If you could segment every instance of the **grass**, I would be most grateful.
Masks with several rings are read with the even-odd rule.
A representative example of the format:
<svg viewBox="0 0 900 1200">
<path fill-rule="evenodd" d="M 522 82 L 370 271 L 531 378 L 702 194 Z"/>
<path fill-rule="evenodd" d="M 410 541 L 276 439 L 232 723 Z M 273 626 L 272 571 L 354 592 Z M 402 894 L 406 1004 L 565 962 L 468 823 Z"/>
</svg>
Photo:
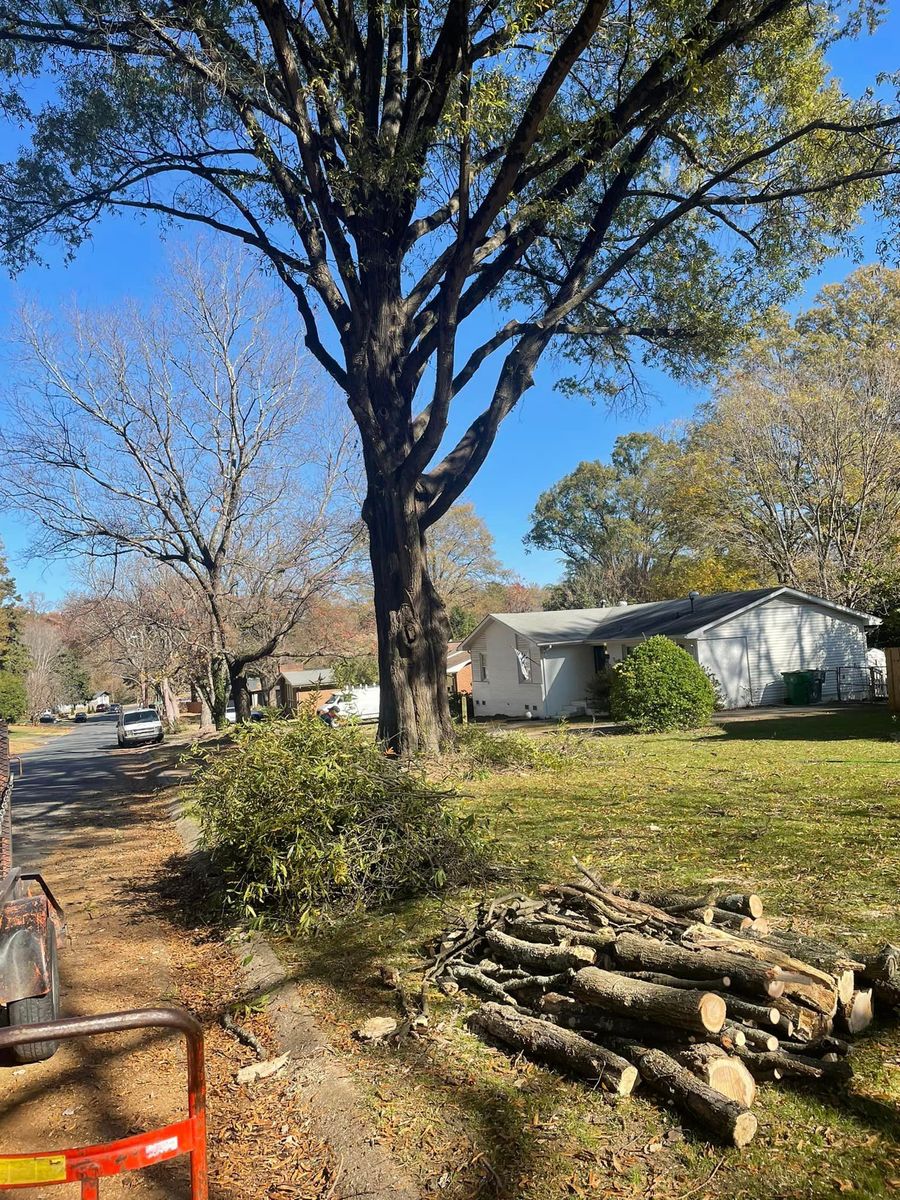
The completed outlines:
<svg viewBox="0 0 900 1200">
<path fill-rule="evenodd" d="M 14 756 L 39 747 L 52 738 L 69 732 L 74 726 L 69 722 L 52 725 L 14 725 L 9 727 L 10 753 Z"/>
<path fill-rule="evenodd" d="M 711 1147 L 675 1117 L 641 1094 L 619 1103 L 483 1046 L 463 1028 L 467 1000 L 437 998 L 428 1034 L 397 1049 L 359 1046 L 349 1034 L 361 1017 L 392 1012 L 393 999 L 377 983 L 377 965 L 386 961 L 414 971 L 422 943 L 478 895 L 474 892 L 450 899 L 421 901 L 374 916 L 354 918 L 324 937 L 283 947 L 311 1004 L 333 1027 L 335 1039 L 354 1056 L 380 1123 L 383 1139 L 440 1194 L 457 1199 L 559 1200 L 571 1196 L 812 1200 L 830 1196 L 900 1196 L 900 1049 L 896 1025 L 876 1025 L 855 1053 L 856 1077 L 848 1095 L 787 1086 L 762 1086 L 757 1108 L 761 1128 L 755 1143 L 740 1154 Z M 465 785 L 460 805 L 490 821 L 500 857 L 511 866 L 513 887 L 528 890 L 570 874 L 573 853 L 607 879 L 631 884 L 751 888 L 763 894 L 770 914 L 853 945 L 900 939 L 900 747 L 897 724 L 883 711 L 852 711 L 742 720 L 687 734 L 585 736 L 585 759 L 560 771 L 497 775 Z"/>
</svg>

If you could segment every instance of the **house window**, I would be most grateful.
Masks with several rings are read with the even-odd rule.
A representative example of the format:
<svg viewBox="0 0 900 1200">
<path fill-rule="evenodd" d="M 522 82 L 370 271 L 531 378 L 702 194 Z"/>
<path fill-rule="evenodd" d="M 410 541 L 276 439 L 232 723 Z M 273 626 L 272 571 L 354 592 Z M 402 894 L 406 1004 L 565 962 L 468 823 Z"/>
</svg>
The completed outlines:
<svg viewBox="0 0 900 1200">
<path fill-rule="evenodd" d="M 477 665 L 478 679 L 481 682 L 488 682 L 487 665 L 487 655 L 483 652 L 478 652 L 475 660 Z"/>
<path fill-rule="evenodd" d="M 593 647 L 594 670 L 597 672 L 603 671 L 609 664 L 609 655 L 606 645 Z"/>
</svg>

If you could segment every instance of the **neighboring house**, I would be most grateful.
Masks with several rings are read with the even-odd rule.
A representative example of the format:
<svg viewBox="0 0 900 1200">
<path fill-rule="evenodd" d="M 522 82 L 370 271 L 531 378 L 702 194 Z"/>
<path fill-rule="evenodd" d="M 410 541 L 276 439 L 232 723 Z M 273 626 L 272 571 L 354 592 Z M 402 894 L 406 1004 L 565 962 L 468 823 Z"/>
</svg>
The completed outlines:
<svg viewBox="0 0 900 1200">
<path fill-rule="evenodd" d="M 96 711 L 98 706 L 103 706 L 108 707 L 111 701 L 111 697 L 108 692 L 104 691 L 93 696 L 87 703 L 87 708 L 92 711 Z"/>
<path fill-rule="evenodd" d="M 666 635 L 683 647 L 717 678 L 729 709 L 779 703 L 785 695 L 781 672 L 802 669 L 825 669 L 823 697 L 840 696 L 841 667 L 853 672 L 866 667 L 866 628 L 880 623 L 878 618 L 787 587 L 770 588 L 608 608 L 489 615 L 459 646 L 472 654 L 474 707 L 477 716 L 507 715 L 557 718 L 586 712 L 586 691 L 597 670 L 623 660 L 631 648 L 652 635 Z"/>
<path fill-rule="evenodd" d="M 333 672 L 328 668 L 312 668 L 300 669 L 286 668 L 281 671 L 272 690 L 274 694 L 272 702 L 286 712 L 294 712 L 302 705 L 308 703 L 317 708 L 334 686 Z"/>
<path fill-rule="evenodd" d="M 460 650 L 460 642 L 449 642 L 447 656 L 447 687 L 450 695 L 472 694 L 472 661 L 470 653 L 465 650 Z"/>
</svg>

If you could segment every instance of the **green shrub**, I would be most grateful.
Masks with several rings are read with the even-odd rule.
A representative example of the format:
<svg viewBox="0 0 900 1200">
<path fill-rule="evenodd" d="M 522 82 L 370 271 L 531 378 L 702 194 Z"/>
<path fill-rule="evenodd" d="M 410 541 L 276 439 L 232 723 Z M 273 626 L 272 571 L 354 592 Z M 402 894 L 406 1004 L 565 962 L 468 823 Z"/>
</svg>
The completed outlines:
<svg viewBox="0 0 900 1200">
<path fill-rule="evenodd" d="M 21 721 L 27 712 L 27 697 L 24 682 L 19 676 L 7 671 L 0 671 L 0 719 L 11 723 Z"/>
<path fill-rule="evenodd" d="M 301 713 L 291 722 L 265 722 L 235 728 L 233 745 L 194 748 L 192 755 L 199 768 L 188 794 L 200 822 L 202 847 L 209 853 L 213 877 L 221 883 L 224 910 L 258 926 L 267 923 L 303 928 L 349 909 L 375 906 L 473 878 L 484 863 L 484 844 L 471 818 L 459 819 L 446 808 L 447 794 L 428 783 L 422 774 L 384 756 L 365 731 L 352 725 L 330 729 L 316 715 Z"/>
<path fill-rule="evenodd" d="M 708 676 L 690 655 L 665 636 L 654 636 L 637 646 L 615 670 L 610 694 L 610 709 L 613 719 L 627 723 L 640 732 L 650 732 L 694 728 L 706 724 L 713 713 L 716 694 Z"/>
<path fill-rule="evenodd" d="M 471 723 L 457 728 L 457 763 L 467 775 L 483 776 L 491 772 L 530 769 L 559 770 L 570 764 L 585 749 L 582 740 L 561 730 L 551 737 L 530 735 L 516 730 L 494 730 L 479 724 Z"/>
<path fill-rule="evenodd" d="M 589 709 L 595 713 L 608 714 L 610 710 L 610 693 L 612 684 L 613 672 L 612 667 L 606 667 L 596 673 L 593 679 L 588 685 L 586 697 Z"/>
</svg>

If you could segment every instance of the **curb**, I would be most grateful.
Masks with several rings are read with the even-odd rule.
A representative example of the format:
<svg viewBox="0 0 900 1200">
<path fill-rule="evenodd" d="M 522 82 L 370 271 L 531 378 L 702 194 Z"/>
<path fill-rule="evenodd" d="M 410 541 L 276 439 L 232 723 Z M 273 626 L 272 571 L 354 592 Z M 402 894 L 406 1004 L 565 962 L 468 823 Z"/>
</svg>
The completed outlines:
<svg viewBox="0 0 900 1200">
<path fill-rule="evenodd" d="M 370 1200 L 419 1200 L 420 1190 L 385 1150 L 378 1145 L 351 1073 L 339 1058 L 270 944 L 261 936 L 254 933 L 240 944 L 248 950 L 249 960 L 238 965 L 249 990 L 267 994 L 265 1009 L 276 1033 L 280 1052 L 290 1054 L 297 1082 L 302 1088 L 314 1134 L 330 1146 L 337 1163 L 337 1178 L 329 1193 L 330 1200 L 349 1200 L 363 1196 Z M 188 851 L 197 846 L 198 825 L 183 812 L 180 800 L 174 800 L 170 808 L 177 833 Z M 180 782 L 173 771 L 164 784 Z"/>
</svg>

